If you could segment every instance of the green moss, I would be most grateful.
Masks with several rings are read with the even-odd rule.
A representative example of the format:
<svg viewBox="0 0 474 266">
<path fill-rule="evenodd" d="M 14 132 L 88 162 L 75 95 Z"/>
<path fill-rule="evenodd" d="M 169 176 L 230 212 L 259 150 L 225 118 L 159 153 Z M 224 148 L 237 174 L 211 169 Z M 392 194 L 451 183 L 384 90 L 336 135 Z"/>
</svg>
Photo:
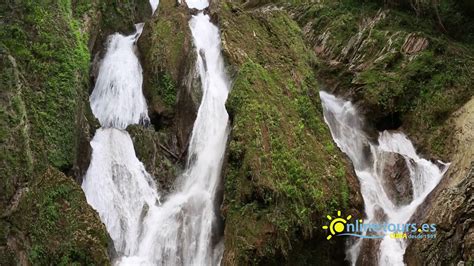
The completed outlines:
<svg viewBox="0 0 474 266">
<path fill-rule="evenodd" d="M 148 1 L 113 0 L 104 0 L 99 2 L 100 10 L 103 15 L 101 23 L 102 23 L 102 29 L 108 31 L 107 34 L 115 32 L 121 32 L 130 33 L 134 31 L 134 24 L 144 22 L 152 15 L 152 11 Z M 89 1 L 84 1 L 85 3 L 78 5 L 78 12 L 84 12 L 82 11 L 91 5 L 86 3 Z"/>
<path fill-rule="evenodd" d="M 144 89 L 149 103 L 157 113 L 162 114 L 163 111 L 170 113 L 174 112 L 177 96 L 178 89 L 184 82 L 184 73 L 189 62 L 195 62 L 188 56 L 193 53 L 191 42 L 191 34 L 188 25 L 186 8 L 182 6 L 176 6 L 175 1 L 169 0 L 162 0 L 156 14 L 150 22 L 146 24 L 142 35 L 139 41 L 139 48 L 143 55 L 142 65 L 144 69 Z"/>
<path fill-rule="evenodd" d="M 292 248 L 303 240 L 309 241 L 319 230 L 322 216 L 348 206 L 348 188 L 346 184 L 346 171 L 339 152 L 333 145 L 329 130 L 323 122 L 316 82 L 310 66 L 312 58 L 303 41 L 301 31 L 285 12 L 275 11 L 265 13 L 237 11 L 238 15 L 223 12 L 220 18 L 224 47 L 228 60 L 239 68 L 227 104 L 227 109 L 233 119 L 232 136 L 229 146 L 229 158 L 225 176 L 225 242 L 226 248 L 224 262 L 240 264 L 276 263 L 280 259 L 287 260 L 296 251 Z M 223 10 L 236 10 L 229 4 L 225 4 Z M 296 264 L 308 259 L 301 257 L 291 263 Z M 322 250 L 319 255 L 327 260 Z"/>
<path fill-rule="evenodd" d="M 12 229 L 12 237 L 18 237 L 15 233 L 20 231 L 28 235 L 30 243 L 21 243 L 26 250 L 30 263 L 34 265 L 86 265 L 95 264 L 104 265 L 108 264 L 107 247 L 107 237 L 103 224 L 95 222 L 99 219 L 97 215 L 87 203 L 80 187 L 71 179 L 54 169 L 49 169 L 44 175 L 36 179 L 28 192 L 24 195 L 16 212 L 8 218 L 9 222 L 14 225 Z"/>
<path fill-rule="evenodd" d="M 158 97 L 165 103 L 168 108 L 173 109 L 176 102 L 177 93 L 176 84 L 175 82 L 170 75 L 165 73 L 166 74 L 162 74 L 158 75 L 158 83 L 157 81 L 158 86 L 156 89 L 157 91 L 155 92 L 157 97 Z"/>
<path fill-rule="evenodd" d="M 11 5 L 3 7 L 8 12 L 16 12 L 7 21 L 6 25 L 0 31 L 2 49 L 4 49 L 15 58 L 19 66 L 20 72 L 29 74 L 23 76 L 25 80 L 21 99 L 27 107 L 27 116 L 30 123 L 31 138 L 35 139 L 35 144 L 33 148 L 38 168 L 44 168 L 49 163 L 61 169 L 68 169 L 72 164 L 75 152 L 74 143 L 76 130 L 75 115 L 78 106 L 77 102 L 83 97 L 87 91 L 89 61 L 90 57 L 87 47 L 87 37 L 82 34 L 79 29 L 79 22 L 72 17 L 71 5 L 70 1 L 61 1 L 56 3 L 39 5 L 33 1 L 24 1 L 11 9 Z"/>
<path fill-rule="evenodd" d="M 311 24 L 311 31 L 306 32 L 306 37 L 313 41 L 312 45 L 326 47 L 318 50 L 321 59 L 318 65 L 318 75 L 330 83 L 338 82 L 338 91 L 350 95 L 369 112 L 368 121 L 375 125 L 387 117 L 399 116 L 402 121 L 404 129 L 418 141 L 418 146 L 432 155 L 436 152 L 440 156 L 445 156 L 449 150 L 449 142 L 435 141 L 441 139 L 439 135 L 447 118 L 472 96 L 472 87 L 473 79 L 471 74 L 474 70 L 473 58 L 474 50 L 467 37 L 456 41 L 439 32 L 436 21 L 421 17 L 417 18 L 411 11 L 391 10 L 384 10 L 385 14 L 379 19 L 380 6 L 374 2 L 364 6 L 358 1 L 348 0 L 346 1 L 327 1 L 319 5 L 298 6 L 294 8 L 301 14 L 297 16 L 298 22 L 303 26 Z M 406 53 L 403 46 L 408 37 L 427 40 L 428 46 L 424 49 L 413 54 Z M 348 28 L 346 21 L 351 21 L 350 25 L 359 25 L 358 28 Z M 323 43 L 316 40 L 322 36 L 328 36 Z M 325 19 L 335 17 L 338 19 Z"/>
<path fill-rule="evenodd" d="M 0 159 L 1 209 L 6 210 L 1 222 L 4 227 L 0 235 L 0 264 L 10 264 L 13 257 L 17 262 L 21 256 L 21 252 L 25 252 L 31 264 L 40 265 L 55 264 L 106 264 L 108 260 L 106 250 L 107 245 L 106 232 L 93 210 L 89 207 L 79 186 L 70 178 L 51 168 L 54 167 L 65 172 L 70 170 L 76 158 L 77 137 L 82 129 L 78 125 L 78 117 L 83 115 L 81 108 L 87 100 L 89 85 L 89 64 L 90 58 L 87 45 L 91 23 L 84 23 L 83 16 L 93 11 L 93 1 L 82 1 L 82 4 L 73 6 L 73 2 L 68 0 L 56 1 L 27 1 L 10 1 L 0 4 L 2 23 L 0 30 L 0 85 L 2 89 L 2 95 L 0 111 Z M 7 239 L 16 243 L 17 247 L 12 250 L 5 245 Z M 14 199 L 20 202 L 17 210 L 15 206 Z"/>
</svg>

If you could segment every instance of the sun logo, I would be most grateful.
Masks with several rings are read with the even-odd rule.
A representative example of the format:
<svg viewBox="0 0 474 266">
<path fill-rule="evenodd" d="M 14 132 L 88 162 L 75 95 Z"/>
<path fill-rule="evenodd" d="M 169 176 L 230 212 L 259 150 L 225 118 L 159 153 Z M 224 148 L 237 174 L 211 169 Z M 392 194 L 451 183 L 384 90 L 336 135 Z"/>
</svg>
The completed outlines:
<svg viewBox="0 0 474 266">
<path fill-rule="evenodd" d="M 327 240 L 331 240 L 332 236 L 337 234 L 343 232 L 345 228 L 345 224 L 347 224 L 347 221 L 351 219 L 353 217 L 350 215 L 345 218 L 347 219 L 341 218 L 341 211 L 338 211 L 337 214 L 338 217 L 334 219 L 329 215 L 326 216 L 329 221 L 331 221 L 329 225 L 330 226 L 325 225 L 321 227 L 326 230 L 329 229 L 330 233 L 331 234 L 327 236 Z"/>
</svg>

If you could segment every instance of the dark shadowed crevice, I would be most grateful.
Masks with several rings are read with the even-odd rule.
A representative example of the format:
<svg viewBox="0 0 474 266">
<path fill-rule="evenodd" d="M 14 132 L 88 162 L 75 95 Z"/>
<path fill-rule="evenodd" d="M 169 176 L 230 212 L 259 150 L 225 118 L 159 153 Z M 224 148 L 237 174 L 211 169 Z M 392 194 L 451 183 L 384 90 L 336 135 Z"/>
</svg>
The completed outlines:
<svg viewBox="0 0 474 266">
<path fill-rule="evenodd" d="M 380 118 L 375 121 L 375 126 L 378 131 L 391 130 L 395 130 L 401 127 L 402 125 L 401 114 L 397 112 L 396 113 L 392 113 Z"/>
</svg>

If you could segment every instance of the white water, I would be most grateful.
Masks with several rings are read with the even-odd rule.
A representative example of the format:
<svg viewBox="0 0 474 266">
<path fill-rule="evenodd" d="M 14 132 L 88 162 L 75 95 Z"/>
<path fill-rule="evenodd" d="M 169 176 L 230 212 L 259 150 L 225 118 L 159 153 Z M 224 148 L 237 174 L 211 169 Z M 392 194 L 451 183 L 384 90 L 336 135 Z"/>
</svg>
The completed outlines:
<svg viewBox="0 0 474 266">
<path fill-rule="evenodd" d="M 143 79 L 141 66 L 135 53 L 135 44 L 143 28 L 143 23 L 136 25 L 137 33 L 129 36 L 124 36 L 118 33 L 109 36 L 107 47 L 107 52 L 101 63 L 98 76 L 95 87 L 90 97 L 91 108 L 95 117 L 97 117 L 102 127 L 112 127 L 121 129 L 125 129 L 129 124 L 136 124 L 143 120 L 148 120 L 146 101 L 142 92 L 142 85 Z"/>
<path fill-rule="evenodd" d="M 126 131 L 113 128 L 100 128 L 96 133 L 91 143 L 93 150 L 91 163 L 82 184 L 88 203 L 97 210 L 109 233 L 114 243 L 115 248 L 119 254 L 130 254 L 136 251 L 141 232 L 141 216 L 145 214 L 147 208 L 156 205 L 159 199 L 153 180 L 145 170 L 143 164 L 136 158 L 131 138 Z"/>
<path fill-rule="evenodd" d="M 121 259 L 123 263 L 173 265 L 219 265 L 223 251 L 223 243 L 212 243 L 213 231 L 216 222 L 215 203 L 216 190 L 220 180 L 220 174 L 228 133 L 228 117 L 225 107 L 229 86 L 221 54 L 219 29 L 211 23 L 208 16 L 201 13 L 192 17 L 189 23 L 198 55 L 197 64 L 202 83 L 203 97 L 194 126 L 189 149 L 188 165 L 186 171 L 179 177 L 176 192 L 169 196 L 164 205 L 152 207 L 144 222 L 144 237 L 140 243 L 139 249 L 135 256 Z"/>
<path fill-rule="evenodd" d="M 149 1 L 152 9 L 152 14 L 154 14 L 159 4 L 159 0 L 151 0 Z"/>
<path fill-rule="evenodd" d="M 448 165 L 443 164 L 442 170 L 435 164 L 418 156 L 413 145 L 403 133 L 386 131 L 379 133 L 378 144 L 372 143 L 362 129 L 363 121 L 356 109 L 350 102 L 339 99 L 325 92 L 319 92 L 322 101 L 325 120 L 329 126 L 333 137 L 338 146 L 351 160 L 360 182 L 361 190 L 365 205 L 366 217 L 363 223 L 379 223 L 383 222 L 397 224 L 407 223 L 416 209 L 439 182 Z M 398 206 L 392 201 L 383 188 L 383 177 L 382 172 L 388 152 L 402 154 L 408 166 L 413 187 L 413 199 L 408 205 Z M 403 258 L 406 247 L 405 241 L 400 239 L 391 239 L 387 235 L 381 242 L 378 252 L 378 260 L 379 265 L 404 265 Z M 354 265 L 359 255 L 361 241 L 359 240 L 348 251 L 351 261 Z M 380 221 L 376 215 L 377 208 L 381 208 L 387 217 L 385 221 Z"/>
<path fill-rule="evenodd" d="M 102 61 L 94 90 L 90 97 L 91 107 L 95 116 L 99 119 L 102 128 L 98 129 L 91 143 L 93 149 L 90 166 L 83 180 L 82 186 L 89 204 L 97 210 L 111 237 L 118 254 L 130 254 L 136 251 L 141 232 L 141 223 L 146 210 L 159 202 L 159 198 L 154 181 L 145 170 L 143 165 L 136 157 L 132 141 L 128 133 L 123 129 L 131 124 L 135 124 L 148 119 L 146 102 L 142 92 L 142 70 L 135 52 L 135 44 L 143 28 L 143 24 L 136 24 L 137 32 L 129 36 L 124 36 L 117 33 L 110 36 L 108 41 L 106 55 Z"/>
<path fill-rule="evenodd" d="M 194 8 L 200 10 L 202 10 L 206 8 L 209 4 L 208 0 L 185 0 L 186 4 L 187 4 L 188 8 Z"/>
<path fill-rule="evenodd" d="M 137 34 L 129 36 L 115 34 L 110 37 L 106 54 L 101 65 L 97 82 L 91 97 L 91 106 L 95 115 L 102 125 L 91 142 L 93 151 L 90 165 L 82 184 L 88 203 L 97 210 L 113 241 L 117 254 L 114 264 L 129 265 L 219 265 L 223 254 L 223 242 L 215 231 L 217 219 L 215 194 L 220 181 L 221 168 L 229 131 L 228 124 L 228 115 L 225 109 L 225 103 L 229 90 L 229 83 L 227 78 L 221 53 L 219 30 L 210 21 L 208 16 L 201 13 L 192 17 L 189 23 L 197 53 L 197 66 L 201 79 L 203 94 L 202 100 L 193 129 L 189 148 L 187 166 L 183 174 L 177 178 L 175 192 L 169 195 L 164 203 L 160 203 L 155 183 L 136 156 L 130 136 L 124 129 L 130 124 L 136 124 L 148 117 L 146 104 L 141 90 L 142 80 L 142 71 L 134 50 L 141 28 L 137 30 Z"/>
</svg>

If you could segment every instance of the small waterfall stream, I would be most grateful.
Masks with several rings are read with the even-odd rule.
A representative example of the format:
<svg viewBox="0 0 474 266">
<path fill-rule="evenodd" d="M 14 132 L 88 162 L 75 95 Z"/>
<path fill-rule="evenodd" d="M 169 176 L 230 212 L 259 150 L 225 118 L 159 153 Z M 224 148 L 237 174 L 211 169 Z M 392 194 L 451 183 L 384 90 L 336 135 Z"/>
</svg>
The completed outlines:
<svg viewBox="0 0 474 266">
<path fill-rule="evenodd" d="M 340 99 L 325 92 L 320 92 L 325 120 L 337 145 L 350 159 L 360 182 L 361 190 L 365 205 L 366 218 L 363 223 L 385 223 L 402 224 L 407 223 L 417 208 L 440 181 L 442 176 L 447 169 L 449 165 L 438 161 L 438 165 L 418 156 L 413 145 L 403 133 L 386 131 L 379 133 L 378 143 L 373 143 L 362 129 L 363 120 L 351 102 Z M 391 187 L 387 187 L 387 178 L 384 173 L 384 169 L 388 167 L 388 164 L 395 156 L 402 156 L 408 169 L 409 180 L 411 187 L 411 200 L 401 204 L 395 200 L 393 193 L 389 193 Z M 376 258 L 379 265 L 404 265 L 403 256 L 407 245 L 403 239 L 392 239 L 387 235 L 380 241 L 378 250 L 370 250 L 377 253 Z M 363 241 L 371 241 L 359 239 L 348 251 L 352 264 L 356 264 L 360 255 L 361 246 Z M 400 195 L 404 198 L 408 195 Z"/>
<path fill-rule="evenodd" d="M 150 207 L 143 224 L 143 234 L 138 251 L 130 257 L 121 259 L 123 264 L 157 265 L 219 265 L 223 252 L 223 242 L 213 243 L 213 231 L 216 222 L 215 203 L 216 191 L 219 183 L 222 163 L 229 131 L 228 124 L 228 115 L 225 108 L 225 104 L 229 90 L 229 83 L 225 71 L 223 59 L 221 53 L 219 29 L 211 23 L 209 17 L 201 12 L 190 19 L 189 23 L 197 53 L 197 65 L 202 84 L 203 96 L 194 126 L 190 143 L 188 160 L 186 170 L 177 180 L 176 189 L 163 204 Z M 194 7 L 190 0 L 187 6 L 202 9 L 208 6 L 201 3 Z"/>
<path fill-rule="evenodd" d="M 221 51 L 219 29 L 210 22 L 210 18 L 202 12 L 193 16 L 189 22 L 197 54 L 197 66 L 202 84 L 203 96 L 194 126 L 189 147 L 187 165 L 183 174 L 176 179 L 175 191 L 168 195 L 165 201 L 161 202 L 154 180 L 146 171 L 143 165 L 136 157 L 132 141 L 125 129 L 129 124 L 148 123 L 147 106 L 142 91 L 142 70 L 135 51 L 135 46 L 144 24 L 136 24 L 136 33 L 129 36 L 124 36 L 117 33 L 109 37 L 106 54 L 101 63 L 99 74 L 94 90 L 90 97 L 91 107 L 102 127 L 98 129 L 91 143 L 93 150 L 90 166 L 84 178 L 82 186 L 89 204 L 97 210 L 113 241 L 116 252 L 115 264 L 126 265 L 219 265 L 223 254 L 223 242 L 215 231 L 217 219 L 216 206 L 216 193 L 219 185 L 222 163 L 229 132 L 228 119 L 225 104 L 229 90 L 229 83 L 225 70 Z M 208 1 L 188 1 L 188 7 L 202 10 L 208 6 Z M 153 11 L 157 8 L 158 0 L 150 1 Z"/>
<path fill-rule="evenodd" d="M 159 202 L 159 198 L 154 181 L 146 171 L 143 165 L 136 157 L 132 141 L 129 135 L 124 129 L 131 124 L 137 124 L 141 121 L 148 120 L 146 101 L 142 93 L 142 70 L 134 50 L 136 42 L 144 25 L 138 23 L 136 33 L 129 36 L 124 36 L 117 33 L 110 36 L 107 45 L 107 52 L 101 64 L 96 84 L 90 99 L 92 111 L 99 121 L 102 127 L 97 130 L 91 144 L 93 150 L 90 164 L 82 184 L 88 203 L 97 210 L 113 241 L 116 250 L 119 255 L 132 253 L 136 251 L 141 231 L 141 216 L 146 206 L 153 206 Z"/>
</svg>

